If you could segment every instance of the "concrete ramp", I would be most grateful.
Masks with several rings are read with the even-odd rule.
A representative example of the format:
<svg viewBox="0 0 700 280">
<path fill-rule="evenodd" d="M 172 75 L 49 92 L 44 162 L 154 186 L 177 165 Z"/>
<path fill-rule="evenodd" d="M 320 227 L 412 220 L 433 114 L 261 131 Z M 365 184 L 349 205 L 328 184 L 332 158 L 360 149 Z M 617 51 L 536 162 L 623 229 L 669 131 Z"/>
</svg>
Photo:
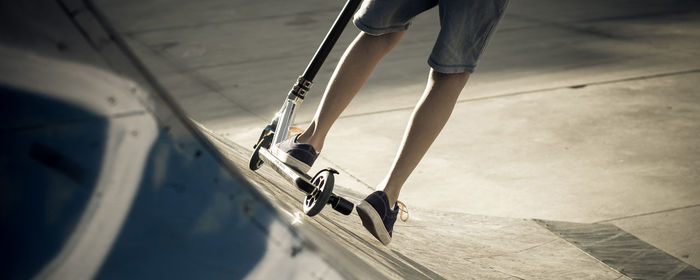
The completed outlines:
<svg viewBox="0 0 700 280">
<path fill-rule="evenodd" d="M 397 279 L 675 279 L 695 279 L 700 276 L 700 270 L 643 241 L 612 224 L 604 223 L 579 223 L 498 217 L 446 212 L 416 208 L 409 209 L 410 216 L 407 222 L 396 222 L 392 244 L 384 246 L 373 238 L 363 227 L 356 213 L 346 217 L 328 208 L 313 218 L 306 217 L 302 211 L 303 194 L 266 165 L 255 173 L 247 169 L 247 161 L 251 151 L 200 126 L 202 130 L 233 165 L 279 209 L 291 218 L 294 226 L 320 246 L 333 249 L 333 259 L 348 255 L 356 256 L 388 278 Z M 361 201 L 365 194 L 356 193 L 351 189 L 336 185 L 335 191 L 355 202 Z"/>
<path fill-rule="evenodd" d="M 97 17 L 78 1 L 24 1 L 12 3 L 5 1 L 2 5 L 2 19 L 12 21 L 12 26 L 4 25 L 0 47 L 0 113 L 3 120 L 0 130 L 0 216 L 1 270 L 3 279 L 151 279 L 156 278 L 179 279 L 268 279 L 283 276 L 296 279 L 339 278 L 352 269 L 347 265 L 337 265 L 303 236 L 220 155 L 192 125 L 178 107 L 158 92 L 158 85 L 151 84 L 117 42 L 112 41 Z M 353 270 L 362 272 L 358 276 L 373 277 L 373 269 Z"/>
<path fill-rule="evenodd" d="M 278 279 L 615 279 L 640 278 L 667 279 L 698 279 L 700 271 L 611 224 L 586 224 L 486 216 L 411 208 L 408 222 L 397 222 L 393 243 L 384 247 L 363 229 L 357 215 L 344 216 L 328 209 L 310 219 L 301 210 L 303 195 L 267 166 L 254 173 L 247 168 L 250 150 L 191 120 L 133 53 L 91 1 L 35 0 L 1 3 L 0 52 L 0 152 L 0 265 L 3 279 L 156 279 Z M 340 185 L 335 190 L 357 203 L 365 194 Z"/>
<path fill-rule="evenodd" d="M 13 120 L 2 125 L 1 151 L 3 274 L 5 279 L 47 278 L 51 279 L 126 278 L 271 278 L 281 274 L 296 278 L 340 278 L 339 270 L 330 264 L 300 236 L 241 176 L 219 160 L 218 154 L 197 138 L 179 118 L 155 112 L 150 105 L 159 101 L 148 96 L 143 89 L 130 81 L 93 67 L 44 58 L 24 52 L 2 48 L 0 52 L 2 80 L 0 104 L 3 118 Z"/>
<path fill-rule="evenodd" d="M 303 195 L 269 167 L 263 166 L 257 173 L 247 170 L 248 149 L 240 146 L 203 128 L 212 141 L 239 170 L 247 178 L 274 204 L 293 219 L 293 224 L 302 232 L 312 236 L 324 236 L 322 246 L 339 246 L 343 249 L 338 255 L 352 254 L 357 256 L 389 278 L 402 279 L 618 279 L 626 277 L 532 220 L 494 217 L 435 211 L 423 209 L 409 209 L 410 218 L 407 222 L 397 221 L 392 242 L 389 246 L 384 246 L 373 238 L 362 226 L 359 218 L 355 212 L 350 216 L 344 216 L 329 209 L 312 218 L 306 217 L 301 210 Z M 336 185 L 335 191 L 357 203 L 364 195 Z M 325 244 L 329 239 L 333 244 Z"/>
</svg>

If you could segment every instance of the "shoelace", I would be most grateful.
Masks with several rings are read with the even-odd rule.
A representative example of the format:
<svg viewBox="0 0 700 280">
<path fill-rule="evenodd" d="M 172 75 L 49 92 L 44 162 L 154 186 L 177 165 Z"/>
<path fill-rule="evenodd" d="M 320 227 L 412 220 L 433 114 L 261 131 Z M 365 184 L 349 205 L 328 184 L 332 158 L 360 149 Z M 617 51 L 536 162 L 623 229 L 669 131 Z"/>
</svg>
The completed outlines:
<svg viewBox="0 0 700 280">
<path fill-rule="evenodd" d="M 402 202 L 397 200 L 397 204 L 399 205 L 399 217 L 401 221 L 406 222 L 409 218 L 409 213 L 406 205 Z M 404 216 L 405 213 L 405 218 Z"/>
</svg>

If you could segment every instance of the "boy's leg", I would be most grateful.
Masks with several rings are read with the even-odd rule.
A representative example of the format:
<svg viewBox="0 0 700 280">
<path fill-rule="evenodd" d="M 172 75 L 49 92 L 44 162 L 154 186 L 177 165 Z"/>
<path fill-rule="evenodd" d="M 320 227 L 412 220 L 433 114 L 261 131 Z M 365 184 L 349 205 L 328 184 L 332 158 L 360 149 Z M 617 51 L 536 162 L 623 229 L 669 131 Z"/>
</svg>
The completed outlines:
<svg viewBox="0 0 700 280">
<path fill-rule="evenodd" d="M 426 88 L 411 117 L 398 152 L 390 170 L 384 180 L 378 187 L 378 191 L 369 195 L 355 207 L 364 227 L 376 238 L 385 245 L 390 244 L 394 223 L 399 213 L 396 202 L 402 186 L 410 174 L 415 168 L 448 120 L 460 93 L 469 78 L 469 73 L 444 74 L 431 69 Z"/>
<path fill-rule="evenodd" d="M 456 103 L 458 97 L 469 77 L 469 73 L 459 73 L 449 74 L 441 73 L 431 69 L 425 91 L 415 108 L 410 119 L 401 144 L 392 166 L 385 178 L 376 189 L 384 191 L 387 195 L 390 205 L 394 205 L 397 200 L 400 191 L 404 183 L 425 154 L 446 123 Z"/>
<path fill-rule="evenodd" d="M 404 34 L 405 30 L 375 36 L 362 32 L 358 35 L 343 55 L 331 78 L 314 118 L 307 128 L 296 140 L 300 143 L 311 144 L 317 151 L 321 150 L 327 134 L 333 124 L 365 82 L 382 57 L 395 47 Z"/>
<path fill-rule="evenodd" d="M 433 2 L 439 5 L 441 30 L 428 62 L 431 70 L 426 88 L 411 117 L 395 160 L 385 178 L 378 186 L 376 191 L 368 196 L 355 207 L 364 227 L 375 237 L 384 244 L 390 243 L 394 224 L 399 213 L 396 201 L 402 187 L 408 177 L 418 164 L 449 118 L 459 95 L 467 81 L 494 27 L 502 15 L 508 0 L 480 0 L 474 1 L 452 0 L 442 0 Z M 378 6 L 379 0 L 375 0 Z M 407 3 L 412 1 L 402 1 Z"/>
</svg>

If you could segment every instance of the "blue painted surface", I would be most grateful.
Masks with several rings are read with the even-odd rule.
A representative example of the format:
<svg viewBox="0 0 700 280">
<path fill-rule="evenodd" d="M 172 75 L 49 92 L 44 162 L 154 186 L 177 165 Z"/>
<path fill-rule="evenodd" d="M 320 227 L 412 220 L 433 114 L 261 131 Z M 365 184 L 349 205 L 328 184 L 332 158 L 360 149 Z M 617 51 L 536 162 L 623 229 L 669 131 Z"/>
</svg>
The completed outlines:
<svg viewBox="0 0 700 280">
<path fill-rule="evenodd" d="M 177 137 L 173 137 L 166 126 L 161 125 L 155 143 L 142 143 L 151 146 L 137 191 L 127 217 L 96 276 L 101 279 L 161 278 L 178 279 L 191 279 L 242 278 L 255 268 L 267 250 L 269 225 L 277 216 L 269 204 L 252 192 L 250 186 L 234 177 L 191 135 L 180 131 Z M 94 193 L 104 160 L 105 144 L 110 136 L 106 133 L 112 119 L 95 115 L 83 109 L 52 99 L 17 89 L 2 87 L 0 101 L 3 117 L 14 116 L 9 123 L 4 123 L 0 143 L 0 198 L 1 202 L 0 233 L 3 279 L 25 279 L 34 276 L 58 254 L 73 233 L 91 197 L 100 193 Z M 121 187 L 112 183 L 111 188 Z"/>
<path fill-rule="evenodd" d="M 26 279 L 32 276 L 57 254 L 75 228 L 94 189 L 102 160 L 107 120 L 75 106 L 18 89 L 0 86 L 0 116 L 4 119 L 0 136 L 0 246 L 0 268 L 4 279 Z"/>
<path fill-rule="evenodd" d="M 140 187 L 131 210 L 116 242 L 97 277 L 103 279 L 122 279 L 136 276 L 146 279 L 215 279 L 219 278 L 240 279 L 256 266 L 267 249 L 266 227 L 273 218 L 267 205 L 256 202 L 238 182 L 231 178 L 199 144 L 191 142 L 176 142 L 165 133 L 161 133 L 150 153 Z"/>
</svg>

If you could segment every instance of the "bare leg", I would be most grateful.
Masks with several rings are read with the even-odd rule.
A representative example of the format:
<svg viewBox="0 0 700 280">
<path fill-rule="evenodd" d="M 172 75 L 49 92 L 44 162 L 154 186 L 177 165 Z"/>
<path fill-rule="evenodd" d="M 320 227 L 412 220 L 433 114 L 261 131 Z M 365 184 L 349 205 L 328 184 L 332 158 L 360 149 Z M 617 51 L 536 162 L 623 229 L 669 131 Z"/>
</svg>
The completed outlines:
<svg viewBox="0 0 700 280">
<path fill-rule="evenodd" d="M 469 73 L 446 74 L 435 71 L 431 69 L 427 85 L 423 95 L 416 106 L 410 119 L 397 155 L 391 168 L 383 181 L 376 189 L 384 191 L 388 196 L 390 205 L 394 205 L 404 183 L 415 168 L 446 123 L 456 103 L 458 97 L 469 77 Z"/>
<path fill-rule="evenodd" d="M 333 74 L 312 122 L 298 138 L 298 142 L 310 144 L 319 152 L 322 148 L 327 134 L 335 121 L 364 84 L 379 61 L 399 42 L 405 31 L 391 33 L 375 36 L 361 32 L 345 52 Z"/>
</svg>

